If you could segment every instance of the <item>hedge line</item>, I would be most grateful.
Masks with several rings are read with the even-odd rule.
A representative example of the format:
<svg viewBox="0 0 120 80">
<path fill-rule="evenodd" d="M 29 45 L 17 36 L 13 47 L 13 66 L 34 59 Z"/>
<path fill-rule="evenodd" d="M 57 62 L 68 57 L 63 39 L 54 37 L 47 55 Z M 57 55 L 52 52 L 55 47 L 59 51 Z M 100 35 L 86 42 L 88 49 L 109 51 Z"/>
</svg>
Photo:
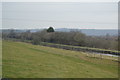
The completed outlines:
<svg viewBox="0 0 120 80">
<path fill-rule="evenodd" d="M 57 48 L 69 50 L 79 51 L 86 52 L 93 52 L 107 54 L 118 55 L 119 57 L 120 53 L 119 51 L 106 50 L 102 49 L 104 50 L 100 49 L 90 48 L 88 48 L 76 46 L 64 45 L 51 43 L 41 42 L 40 45 L 45 46 L 47 46 Z"/>
</svg>

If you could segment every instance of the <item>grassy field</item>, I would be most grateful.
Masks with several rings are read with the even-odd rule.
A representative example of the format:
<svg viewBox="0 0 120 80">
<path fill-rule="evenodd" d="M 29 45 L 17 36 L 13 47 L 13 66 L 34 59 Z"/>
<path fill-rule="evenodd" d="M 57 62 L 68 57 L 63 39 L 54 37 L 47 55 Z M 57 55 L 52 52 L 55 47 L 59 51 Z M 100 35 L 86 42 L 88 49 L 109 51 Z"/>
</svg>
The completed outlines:
<svg viewBox="0 0 120 80">
<path fill-rule="evenodd" d="M 117 78 L 118 76 L 118 64 L 116 61 L 108 59 L 95 58 L 88 56 L 82 52 L 73 51 L 60 49 L 48 47 L 35 45 L 30 44 L 21 42 L 3 41 L 3 46 L 2 44 L 3 50 L 2 55 L 3 55 L 2 59 L 3 61 L 3 75 L 2 73 L 3 78 Z"/>
<path fill-rule="evenodd" d="M 0 38 L 0 78 L 2 78 L 2 40 Z"/>
</svg>

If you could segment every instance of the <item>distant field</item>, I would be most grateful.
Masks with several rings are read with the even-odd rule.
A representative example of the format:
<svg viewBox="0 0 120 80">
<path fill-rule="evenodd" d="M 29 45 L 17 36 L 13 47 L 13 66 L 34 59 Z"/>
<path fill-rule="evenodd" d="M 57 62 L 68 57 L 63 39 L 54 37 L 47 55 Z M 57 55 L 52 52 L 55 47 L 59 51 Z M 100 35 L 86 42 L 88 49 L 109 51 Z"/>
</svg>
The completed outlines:
<svg viewBox="0 0 120 80">
<path fill-rule="evenodd" d="M 118 63 L 115 61 L 107 59 L 96 58 L 85 56 L 87 55 L 82 53 L 84 52 L 73 51 L 60 49 L 48 47 L 43 46 L 39 46 L 21 42 L 3 41 L 3 53 L 2 51 L 3 59 L 3 78 L 117 78 L 118 76 Z"/>
</svg>

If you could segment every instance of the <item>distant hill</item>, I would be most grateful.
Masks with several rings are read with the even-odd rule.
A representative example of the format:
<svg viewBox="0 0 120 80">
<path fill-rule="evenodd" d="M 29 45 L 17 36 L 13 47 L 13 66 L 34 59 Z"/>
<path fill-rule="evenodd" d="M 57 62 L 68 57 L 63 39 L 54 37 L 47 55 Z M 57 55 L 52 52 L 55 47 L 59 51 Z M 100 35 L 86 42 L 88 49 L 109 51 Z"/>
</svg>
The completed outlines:
<svg viewBox="0 0 120 80">
<path fill-rule="evenodd" d="M 43 30 L 44 29 L 14 29 L 14 31 L 18 33 L 25 32 L 28 30 L 32 31 L 30 32 L 35 32 Z M 3 29 L 1 30 L 0 28 L 0 32 L 4 32 L 9 33 L 11 29 Z"/>
<path fill-rule="evenodd" d="M 76 31 L 82 31 L 80 32 L 87 34 L 85 35 L 98 36 L 102 36 L 107 34 L 112 35 L 118 35 L 118 30 L 116 29 L 72 29 L 62 28 L 58 28 L 60 29 L 55 29 L 55 31 L 65 32 Z"/>
<path fill-rule="evenodd" d="M 62 28 L 57 28 L 59 29 L 55 29 L 55 31 L 64 32 L 77 31 L 82 31 L 80 32 L 87 34 L 85 35 L 94 36 L 103 36 L 107 34 L 112 35 L 118 35 L 118 30 L 116 29 L 76 29 Z M 15 29 L 15 32 L 24 32 L 28 30 L 32 31 L 30 32 L 35 32 L 43 30 L 44 29 Z M 3 29 L 2 31 L 5 32 L 9 32 L 9 29 Z M 0 31 L 1 32 L 1 29 Z"/>
</svg>

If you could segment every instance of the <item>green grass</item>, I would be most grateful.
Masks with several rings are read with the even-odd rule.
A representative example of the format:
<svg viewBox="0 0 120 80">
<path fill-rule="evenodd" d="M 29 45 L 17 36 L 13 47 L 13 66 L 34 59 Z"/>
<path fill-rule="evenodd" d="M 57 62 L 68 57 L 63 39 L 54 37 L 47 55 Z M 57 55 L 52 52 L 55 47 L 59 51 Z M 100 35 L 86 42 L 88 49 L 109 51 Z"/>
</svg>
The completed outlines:
<svg viewBox="0 0 120 80">
<path fill-rule="evenodd" d="M 2 78 L 2 40 L 0 38 L 0 78 Z"/>
<path fill-rule="evenodd" d="M 48 47 L 43 46 L 39 46 L 21 42 L 3 41 L 3 46 L 2 44 L 3 50 L 3 58 L 2 56 L 3 62 L 3 75 L 2 73 L 3 78 L 117 78 L 118 76 L 118 63 L 112 60 L 96 58 L 86 56 L 83 52 L 73 51 L 60 49 Z"/>
</svg>

